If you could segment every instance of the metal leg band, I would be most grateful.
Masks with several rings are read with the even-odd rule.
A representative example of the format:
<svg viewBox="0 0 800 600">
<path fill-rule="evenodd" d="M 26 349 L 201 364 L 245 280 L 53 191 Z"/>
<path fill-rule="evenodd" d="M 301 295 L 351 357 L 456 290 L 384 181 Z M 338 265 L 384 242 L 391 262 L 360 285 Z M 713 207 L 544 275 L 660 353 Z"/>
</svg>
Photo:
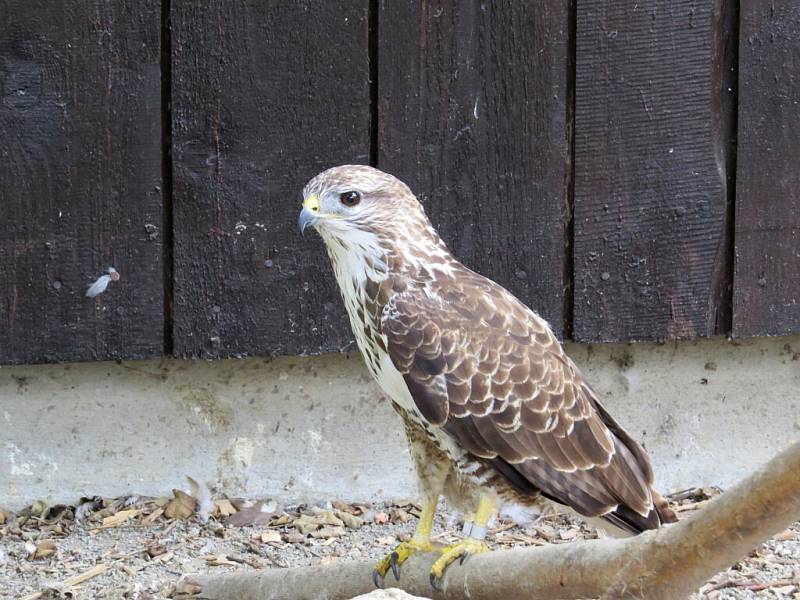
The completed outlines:
<svg viewBox="0 0 800 600">
<path fill-rule="evenodd" d="M 487 527 L 477 525 L 470 521 L 465 521 L 462 529 L 462 533 L 465 537 L 469 537 L 478 540 L 484 540 L 486 536 L 487 532 Z"/>
</svg>

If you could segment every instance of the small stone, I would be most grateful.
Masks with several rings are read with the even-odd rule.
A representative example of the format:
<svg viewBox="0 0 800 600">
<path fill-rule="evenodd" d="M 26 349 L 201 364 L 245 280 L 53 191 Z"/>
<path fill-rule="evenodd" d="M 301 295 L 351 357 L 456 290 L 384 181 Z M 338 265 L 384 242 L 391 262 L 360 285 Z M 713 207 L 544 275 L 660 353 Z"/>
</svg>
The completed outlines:
<svg viewBox="0 0 800 600">
<path fill-rule="evenodd" d="M 379 524 L 386 524 L 389 520 L 389 516 L 384 512 L 375 512 L 372 519 L 374 523 Z"/>
<path fill-rule="evenodd" d="M 57 290 L 61 289 L 62 285 L 62 282 L 58 280 L 56 280 L 52 283 L 52 287 Z"/>
<path fill-rule="evenodd" d="M 565 541 L 569 541 L 574 539 L 578 536 L 578 531 L 574 529 L 569 529 L 565 530 L 562 530 L 559 534 L 560 539 Z"/>
<path fill-rule="evenodd" d="M 295 532 L 286 533 L 283 537 L 284 541 L 288 543 L 295 544 L 306 544 L 307 540 L 305 535 Z"/>
<path fill-rule="evenodd" d="M 608 281 L 611 277 L 610 273 L 608 272 L 602 272 L 601 275 L 601 279 L 604 281 Z"/>
<path fill-rule="evenodd" d="M 158 541 L 154 541 L 146 547 L 146 552 L 149 557 L 153 558 L 160 555 L 165 554 L 167 550 L 164 544 Z"/>
<path fill-rule="evenodd" d="M 391 523 L 405 523 L 411 517 L 406 511 L 401 508 L 397 508 L 392 510 L 391 515 Z"/>
</svg>

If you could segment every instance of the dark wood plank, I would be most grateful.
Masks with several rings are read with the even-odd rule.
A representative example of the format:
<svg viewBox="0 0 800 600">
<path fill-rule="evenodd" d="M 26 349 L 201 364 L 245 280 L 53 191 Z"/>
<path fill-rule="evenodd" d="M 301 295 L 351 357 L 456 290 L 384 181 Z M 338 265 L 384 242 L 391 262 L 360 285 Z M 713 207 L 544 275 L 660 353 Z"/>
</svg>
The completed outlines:
<svg viewBox="0 0 800 600">
<path fill-rule="evenodd" d="M 743 0 L 741 4 L 739 92 L 739 123 L 735 236 L 736 256 L 733 327 L 734 336 L 800 334 L 800 168 L 800 104 L 800 4 L 792 0 L 771 1 Z"/>
<path fill-rule="evenodd" d="M 687 338 L 725 333 L 729 317 L 729 242 L 727 233 L 726 164 L 728 141 L 724 131 L 723 73 L 724 15 L 713 12 L 713 3 L 690 0 L 648 0 L 632 3 L 622 0 L 586 0 L 577 4 L 575 162 L 574 338 L 584 341 L 652 340 Z"/>
<path fill-rule="evenodd" d="M 157 229 L 161 227 L 160 4 L 157 0 L 55 3 L 44 0 L 6 0 L 0 7 L 0 176 L 0 363 L 26 363 L 157 356 L 163 351 L 163 283 L 161 238 Z M 88 286 L 109 264 L 119 271 L 122 279 L 94 300 L 84 296 Z"/>
<path fill-rule="evenodd" d="M 451 0 L 439 2 L 381 2 L 379 33 L 379 167 L 403 179 L 419 197 L 433 223 L 456 256 L 473 269 L 500 282 L 549 320 L 557 334 L 564 333 L 564 292 L 568 269 L 566 243 L 568 150 L 567 113 L 567 42 L 569 27 L 568 2 L 492 2 Z"/>
<path fill-rule="evenodd" d="M 172 1 L 173 70 L 174 250 L 175 291 L 174 344 L 178 356 L 237 356 L 251 354 L 291 354 L 330 351 L 348 345 L 351 335 L 321 239 L 301 239 L 295 226 L 305 182 L 320 171 L 336 164 L 369 162 L 368 0 L 242 3 L 188 0 Z"/>
</svg>

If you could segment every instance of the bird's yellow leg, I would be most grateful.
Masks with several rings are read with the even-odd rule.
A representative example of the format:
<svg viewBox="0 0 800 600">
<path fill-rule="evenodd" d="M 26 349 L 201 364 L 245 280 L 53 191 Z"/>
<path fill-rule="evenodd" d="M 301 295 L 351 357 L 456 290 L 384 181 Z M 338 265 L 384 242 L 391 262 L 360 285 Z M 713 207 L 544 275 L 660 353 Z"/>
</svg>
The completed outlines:
<svg viewBox="0 0 800 600">
<path fill-rule="evenodd" d="M 493 497 L 486 495 L 482 495 L 475 513 L 474 523 L 465 522 L 464 531 L 466 536 L 462 541 L 442 549 L 442 554 L 434 563 L 431 568 L 430 577 L 431 584 L 434 588 L 438 587 L 437 583 L 443 576 L 446 568 L 453 562 L 460 557 L 462 563 L 471 555 L 489 551 L 488 545 L 484 541 L 487 531 L 488 522 L 495 509 L 495 505 Z"/>
<path fill-rule="evenodd" d="M 412 555 L 416 553 L 437 551 L 436 547 L 431 543 L 430 539 L 436 507 L 438 502 L 438 497 L 426 499 L 423 503 L 419 520 L 413 536 L 409 541 L 400 543 L 393 552 L 386 556 L 377 564 L 373 573 L 373 580 L 377 588 L 381 586 L 381 581 L 391 568 L 396 579 L 399 580 L 399 567 Z"/>
</svg>

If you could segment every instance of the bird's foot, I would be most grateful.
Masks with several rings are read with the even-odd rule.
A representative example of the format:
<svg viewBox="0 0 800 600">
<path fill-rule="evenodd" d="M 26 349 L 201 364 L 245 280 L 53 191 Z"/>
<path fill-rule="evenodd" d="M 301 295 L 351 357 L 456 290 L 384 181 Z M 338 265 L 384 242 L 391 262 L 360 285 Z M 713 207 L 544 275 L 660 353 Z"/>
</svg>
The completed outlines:
<svg viewBox="0 0 800 600">
<path fill-rule="evenodd" d="M 442 578 L 447 567 L 459 558 L 462 565 L 470 556 L 489 551 L 489 547 L 483 540 L 467 537 L 460 542 L 440 549 L 441 555 L 434 563 L 431 568 L 430 575 L 430 580 L 431 586 L 435 589 L 439 589 L 439 583 Z"/>
<path fill-rule="evenodd" d="M 399 581 L 400 566 L 413 554 L 440 551 L 441 548 L 433 545 L 429 540 L 418 540 L 413 538 L 409 541 L 400 543 L 392 552 L 384 557 L 376 566 L 373 572 L 373 581 L 376 587 L 382 588 L 385 575 L 391 570 L 395 577 Z"/>
</svg>

